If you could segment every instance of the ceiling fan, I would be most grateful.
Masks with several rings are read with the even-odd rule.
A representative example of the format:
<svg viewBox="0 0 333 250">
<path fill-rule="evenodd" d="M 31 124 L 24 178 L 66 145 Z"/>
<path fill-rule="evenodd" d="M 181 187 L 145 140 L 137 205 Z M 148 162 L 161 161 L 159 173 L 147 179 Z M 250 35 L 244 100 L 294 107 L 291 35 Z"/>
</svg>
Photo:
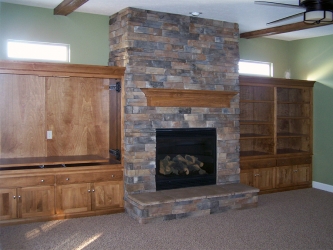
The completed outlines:
<svg viewBox="0 0 333 250">
<path fill-rule="evenodd" d="M 333 0 L 299 0 L 299 4 L 297 5 L 281 3 L 272 2 L 264 1 L 255 1 L 256 4 L 270 5 L 279 7 L 298 8 L 306 11 L 300 13 L 282 18 L 268 23 L 266 24 L 272 24 L 293 18 L 303 15 L 303 19 L 304 23 L 312 24 L 316 24 L 333 23 Z"/>
</svg>

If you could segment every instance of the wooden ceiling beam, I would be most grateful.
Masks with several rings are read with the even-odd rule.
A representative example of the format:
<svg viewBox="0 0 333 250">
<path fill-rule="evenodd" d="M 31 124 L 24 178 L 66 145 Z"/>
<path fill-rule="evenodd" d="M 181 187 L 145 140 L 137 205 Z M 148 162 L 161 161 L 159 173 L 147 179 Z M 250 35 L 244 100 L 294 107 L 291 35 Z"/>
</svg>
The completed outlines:
<svg viewBox="0 0 333 250">
<path fill-rule="evenodd" d="M 74 11 L 88 1 L 90 0 L 63 0 L 54 10 L 54 15 L 62 15 L 66 16 Z"/>
<path fill-rule="evenodd" d="M 321 26 L 329 25 L 333 24 L 333 23 L 307 24 L 303 22 L 296 22 L 298 23 L 289 24 L 270 28 L 242 33 L 240 34 L 240 38 L 244 38 L 248 39 L 274 35 L 284 33 L 290 32 L 307 29 L 313 28 Z"/>
</svg>

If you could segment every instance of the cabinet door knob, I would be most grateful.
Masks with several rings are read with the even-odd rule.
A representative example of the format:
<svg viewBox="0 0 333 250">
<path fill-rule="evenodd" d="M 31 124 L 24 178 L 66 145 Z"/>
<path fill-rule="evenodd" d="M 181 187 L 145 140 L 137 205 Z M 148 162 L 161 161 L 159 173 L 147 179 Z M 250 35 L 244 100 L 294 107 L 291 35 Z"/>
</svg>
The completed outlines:
<svg viewBox="0 0 333 250">
<path fill-rule="evenodd" d="M 16 199 L 16 196 L 13 196 L 13 199 Z"/>
<path fill-rule="evenodd" d="M 69 178 L 66 178 L 66 181 L 69 181 Z"/>
<path fill-rule="evenodd" d="M 94 188 L 92 191 L 93 192 L 95 192 Z"/>
<path fill-rule="evenodd" d="M 44 182 L 43 178 L 41 181 L 42 182 Z"/>
<path fill-rule="evenodd" d="M 21 196 L 18 196 L 18 198 L 21 198 Z"/>
<path fill-rule="evenodd" d="M 92 190 L 88 190 L 88 193 L 92 192 L 90 191 Z"/>
<path fill-rule="evenodd" d="M 112 179 L 114 176 L 115 175 L 111 175 Z"/>
</svg>

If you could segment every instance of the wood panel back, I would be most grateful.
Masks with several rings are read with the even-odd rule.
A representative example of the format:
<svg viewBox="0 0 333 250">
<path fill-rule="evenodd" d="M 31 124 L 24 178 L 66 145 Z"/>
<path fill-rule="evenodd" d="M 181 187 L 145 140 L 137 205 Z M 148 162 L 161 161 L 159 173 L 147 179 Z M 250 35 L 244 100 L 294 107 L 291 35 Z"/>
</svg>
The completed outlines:
<svg viewBox="0 0 333 250">
<path fill-rule="evenodd" d="M 0 74 L 0 158 L 29 157 L 42 157 L 46 156 L 45 119 L 45 80 L 43 77 Z"/>
<path fill-rule="evenodd" d="M 241 101 L 273 101 L 274 97 L 273 92 L 274 94 L 274 90 L 272 87 L 254 86 L 241 86 L 240 97 Z"/>
<path fill-rule="evenodd" d="M 53 140 L 48 140 L 47 149 L 48 156 L 88 155 L 99 155 L 104 157 L 108 157 L 109 141 L 108 143 L 109 131 L 109 82 L 105 79 L 83 78 L 78 77 L 62 78 L 56 78 L 48 77 L 46 80 L 46 93 L 47 103 L 46 107 L 47 119 L 47 130 L 53 131 Z"/>
<path fill-rule="evenodd" d="M 311 102 L 311 96 L 310 89 L 302 88 L 282 88 L 278 87 L 277 90 L 277 98 L 278 102 L 285 102 L 304 103 Z"/>
<path fill-rule="evenodd" d="M 277 132 L 278 136 L 285 135 L 290 135 L 294 134 L 294 135 L 298 134 L 299 135 L 308 135 L 310 131 L 311 125 L 311 120 L 309 119 L 278 119 L 277 122 Z"/>
<path fill-rule="evenodd" d="M 274 109 L 273 103 L 265 103 L 264 105 L 261 103 L 240 103 L 240 120 L 243 121 L 248 121 L 265 122 L 269 122 L 273 123 L 273 107 Z"/>
</svg>

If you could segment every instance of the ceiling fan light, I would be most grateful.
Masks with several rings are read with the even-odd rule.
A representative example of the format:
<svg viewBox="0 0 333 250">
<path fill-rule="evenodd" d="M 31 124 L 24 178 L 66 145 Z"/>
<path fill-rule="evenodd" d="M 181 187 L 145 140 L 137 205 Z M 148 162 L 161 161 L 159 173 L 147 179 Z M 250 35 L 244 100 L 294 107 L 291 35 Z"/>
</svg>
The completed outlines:
<svg viewBox="0 0 333 250">
<path fill-rule="evenodd" d="M 330 11 L 317 10 L 313 11 L 309 11 L 304 13 L 304 22 L 307 23 L 313 24 L 314 23 L 319 23 L 332 22 L 333 20 L 333 13 Z"/>
<path fill-rule="evenodd" d="M 189 13 L 190 14 L 194 17 L 197 17 L 202 14 L 202 12 L 198 12 L 194 11 Z"/>
</svg>

